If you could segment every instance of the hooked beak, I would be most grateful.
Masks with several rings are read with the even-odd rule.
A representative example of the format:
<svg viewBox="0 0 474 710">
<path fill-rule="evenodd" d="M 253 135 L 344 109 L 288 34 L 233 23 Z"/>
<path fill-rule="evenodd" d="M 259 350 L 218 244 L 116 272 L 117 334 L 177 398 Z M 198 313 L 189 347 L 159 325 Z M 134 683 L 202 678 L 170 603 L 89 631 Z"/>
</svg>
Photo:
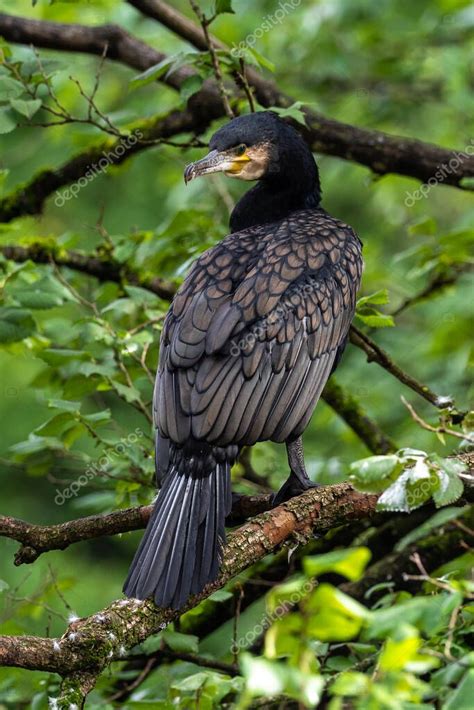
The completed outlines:
<svg viewBox="0 0 474 710">
<path fill-rule="evenodd" d="M 226 152 L 220 152 L 217 150 L 211 150 L 209 154 L 202 159 L 195 162 L 191 163 L 185 167 L 184 176 L 185 184 L 198 177 L 209 173 L 224 172 L 232 175 L 240 171 L 242 167 L 242 163 L 248 161 L 248 158 L 243 159 L 230 154 Z"/>
</svg>

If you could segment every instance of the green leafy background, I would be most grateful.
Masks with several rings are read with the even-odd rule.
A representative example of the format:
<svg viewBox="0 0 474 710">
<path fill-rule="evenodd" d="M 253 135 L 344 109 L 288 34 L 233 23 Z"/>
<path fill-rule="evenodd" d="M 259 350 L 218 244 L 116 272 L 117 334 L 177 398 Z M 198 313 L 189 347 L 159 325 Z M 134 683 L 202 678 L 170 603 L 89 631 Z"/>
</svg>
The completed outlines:
<svg viewBox="0 0 474 710">
<path fill-rule="evenodd" d="M 160 331 L 167 303 L 141 287 L 98 282 L 70 270 L 0 260 L 0 328 L 0 480 L 3 513 L 46 524 L 151 501 L 154 494 L 151 426 L 148 413 Z M 358 580 L 369 562 L 370 548 L 356 541 L 333 552 L 300 555 L 295 572 L 248 607 L 238 620 L 241 638 L 293 592 L 300 601 L 239 654 L 239 673 L 235 677 L 180 661 L 165 665 L 124 702 L 124 707 L 221 707 L 249 707 L 260 697 L 279 696 L 311 708 L 322 700 L 337 708 L 439 708 L 457 710 L 472 707 L 474 670 L 467 637 L 474 607 L 461 604 L 473 591 L 463 579 L 473 560 L 463 553 L 448 571 L 443 588 L 423 583 L 416 594 L 391 588 L 361 603 L 338 589 L 342 578 Z M 472 144 L 472 40 L 473 12 L 467 0 L 303 1 L 261 37 L 244 57 L 275 77 L 281 89 L 299 99 L 289 112 L 298 120 L 303 103 L 341 121 L 461 149 Z M 470 192 L 436 185 L 424 199 L 406 201 L 420 186 L 416 181 L 393 175 L 375 179 L 363 166 L 326 156 L 318 156 L 326 209 L 352 225 L 363 240 L 366 266 L 357 322 L 405 369 L 441 395 L 453 397 L 460 412 L 469 409 L 469 369 L 473 286 L 467 272 L 453 286 L 391 318 L 397 307 L 436 277 L 450 276 L 472 258 L 474 209 Z M 68 249 L 99 253 L 131 268 L 145 279 L 156 275 L 178 284 L 195 256 L 226 234 L 229 207 L 246 187 L 220 177 L 183 185 L 183 166 L 203 154 L 203 149 L 159 145 L 90 181 L 73 199 L 52 195 L 40 217 L 25 217 L 0 226 L 0 244 L 43 245 L 60 255 Z M 61 634 L 68 614 L 88 615 L 117 598 L 139 535 L 96 540 L 43 556 L 32 567 L 12 567 L 15 542 L 0 538 L 0 619 L 3 633 Z M 415 499 L 419 505 L 433 495 L 439 506 L 454 502 L 462 492 L 458 469 L 445 460 L 462 441 L 437 436 L 415 425 L 399 397 L 404 393 L 422 416 L 436 426 L 437 411 L 350 345 L 337 376 L 401 449 L 414 449 L 423 454 L 400 452 L 378 469 L 377 461 L 368 464 L 378 492 L 397 485 L 408 464 L 413 487 L 428 477 L 431 487 Z M 50 120 L 39 99 L 28 97 L 4 66 L 0 69 L 0 190 L 7 195 L 39 170 L 60 164 L 104 135 L 95 127 L 78 123 L 52 128 L 28 126 Z M 87 24 L 117 23 L 172 57 L 174 66 L 190 62 L 207 77 L 210 64 L 180 39 L 120 0 L 57 2 L 0 1 L 0 10 L 35 18 Z M 104 65 L 96 102 L 123 132 L 138 119 L 168 112 L 199 88 L 201 78 L 184 87 L 181 96 L 152 80 L 171 67 L 155 68 L 146 78 L 112 61 Z M 363 490 L 372 490 L 361 461 L 371 453 L 329 406 L 321 402 L 304 437 L 308 468 L 315 481 L 333 483 L 349 478 Z M 177 652 L 199 653 L 231 663 L 232 620 L 206 634 L 201 623 L 231 597 L 224 591 L 185 617 L 181 627 L 149 640 L 148 653 L 165 646 Z M 86 110 L 71 74 L 91 91 L 98 58 L 41 51 L 43 66 L 60 101 L 76 116 Z M 228 2 L 218 2 L 213 31 L 230 45 L 241 42 L 275 11 L 276 4 L 262 0 L 233 0 L 233 15 Z M 44 708 L 58 687 L 56 677 L 4 669 L 0 671 L 0 706 Z M 252 455 L 253 467 L 275 490 L 288 475 L 283 447 L 259 443 Z M 36 61 L 31 49 L 3 43 L 3 55 L 34 83 Z M 120 670 L 117 663 L 111 675 L 102 677 L 87 706 L 114 707 L 110 699 Z M 420 540 L 467 511 L 448 508 L 448 517 L 436 518 L 408 542 Z M 405 510 L 408 485 L 405 481 L 385 507 L 391 510 Z M 238 465 L 234 472 L 236 490 L 255 492 Z M 449 654 L 444 649 L 454 611 L 456 621 Z M 285 554 L 268 559 L 254 572 L 258 575 Z M 77 494 L 60 497 L 79 479 Z M 190 632 L 201 618 L 199 639 Z M 311 591 L 301 591 L 310 579 L 317 581 Z M 189 15 L 188 5 L 180 1 L 173 4 Z M 205 143 L 218 124 L 202 137 Z"/>
</svg>

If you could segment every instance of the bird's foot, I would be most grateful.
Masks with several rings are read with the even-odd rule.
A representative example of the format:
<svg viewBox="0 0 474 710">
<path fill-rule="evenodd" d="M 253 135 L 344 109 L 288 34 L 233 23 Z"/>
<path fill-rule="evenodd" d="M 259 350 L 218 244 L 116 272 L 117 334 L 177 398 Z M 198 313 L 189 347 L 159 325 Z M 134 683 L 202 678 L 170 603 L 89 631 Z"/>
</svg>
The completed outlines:
<svg viewBox="0 0 474 710">
<path fill-rule="evenodd" d="M 285 502 L 291 498 L 299 495 L 311 488 L 319 487 L 319 484 L 313 482 L 308 479 L 302 481 L 292 472 L 286 481 L 276 494 L 274 494 L 272 502 L 272 507 L 276 507 Z"/>
</svg>

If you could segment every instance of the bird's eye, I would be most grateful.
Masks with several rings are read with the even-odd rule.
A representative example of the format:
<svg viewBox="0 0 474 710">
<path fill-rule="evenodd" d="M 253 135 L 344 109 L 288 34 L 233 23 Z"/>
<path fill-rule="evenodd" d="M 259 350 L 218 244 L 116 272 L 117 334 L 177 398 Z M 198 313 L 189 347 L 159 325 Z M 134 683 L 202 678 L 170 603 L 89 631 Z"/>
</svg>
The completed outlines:
<svg viewBox="0 0 474 710">
<path fill-rule="evenodd" d="M 241 144 L 235 149 L 236 155 L 240 156 L 244 154 L 246 150 L 247 146 L 245 144 Z"/>
</svg>

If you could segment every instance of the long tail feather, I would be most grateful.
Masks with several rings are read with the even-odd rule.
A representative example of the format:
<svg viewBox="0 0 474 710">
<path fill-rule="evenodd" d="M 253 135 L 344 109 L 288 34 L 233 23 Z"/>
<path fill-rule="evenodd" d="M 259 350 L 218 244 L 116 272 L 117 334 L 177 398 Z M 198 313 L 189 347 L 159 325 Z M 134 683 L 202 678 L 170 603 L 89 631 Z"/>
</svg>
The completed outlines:
<svg viewBox="0 0 474 710">
<path fill-rule="evenodd" d="M 127 596 L 143 599 L 153 596 L 158 606 L 179 609 L 191 594 L 199 593 L 206 585 L 217 578 L 225 536 L 225 519 L 231 511 L 230 463 L 216 463 L 212 470 L 200 475 L 186 472 L 185 460 L 179 467 L 172 465 L 166 474 L 143 538 L 132 563 L 123 589 Z"/>
</svg>

